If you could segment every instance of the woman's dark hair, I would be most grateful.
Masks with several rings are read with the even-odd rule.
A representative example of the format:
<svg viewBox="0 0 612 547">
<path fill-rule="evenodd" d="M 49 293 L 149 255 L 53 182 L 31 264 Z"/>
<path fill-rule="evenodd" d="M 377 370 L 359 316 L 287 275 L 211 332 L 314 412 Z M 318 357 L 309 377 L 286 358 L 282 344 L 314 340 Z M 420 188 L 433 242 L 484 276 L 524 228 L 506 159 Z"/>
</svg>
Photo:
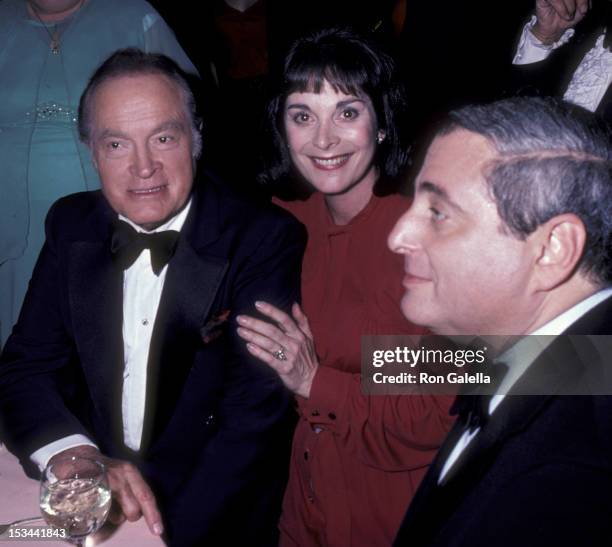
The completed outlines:
<svg viewBox="0 0 612 547">
<path fill-rule="evenodd" d="M 332 28 L 315 32 L 297 40 L 291 47 L 285 59 L 282 77 L 275 87 L 275 92 L 267 107 L 264 130 L 266 138 L 263 146 L 262 169 L 258 177 L 260 183 L 273 184 L 285 179 L 292 169 L 292 165 L 284 129 L 284 107 L 287 96 L 294 92 L 320 92 L 326 81 L 336 90 L 353 95 L 367 95 L 371 101 L 377 119 L 378 129 L 384 130 L 386 137 L 378 146 L 374 160 L 382 175 L 374 191 L 379 195 L 389 194 L 388 181 L 401 173 L 407 161 L 407 148 L 400 137 L 398 129 L 405 111 L 405 98 L 402 85 L 395 79 L 395 61 L 376 45 L 349 28 Z"/>
</svg>

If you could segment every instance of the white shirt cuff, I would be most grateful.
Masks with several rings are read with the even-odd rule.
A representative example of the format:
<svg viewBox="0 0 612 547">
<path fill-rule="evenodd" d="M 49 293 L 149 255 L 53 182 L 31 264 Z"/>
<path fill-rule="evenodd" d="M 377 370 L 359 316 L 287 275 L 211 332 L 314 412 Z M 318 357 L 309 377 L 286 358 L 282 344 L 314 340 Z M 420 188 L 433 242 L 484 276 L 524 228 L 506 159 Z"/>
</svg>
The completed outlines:
<svg viewBox="0 0 612 547">
<path fill-rule="evenodd" d="M 528 23 L 524 26 L 513 61 L 513 65 L 520 65 L 529 64 L 541 61 L 547 58 L 551 52 L 567 42 L 574 34 L 574 29 L 567 29 L 563 34 L 559 40 L 551 44 L 543 44 L 531 31 L 537 20 L 534 14 Z"/>
<path fill-rule="evenodd" d="M 75 434 L 60 439 L 43 446 L 30 455 L 30 459 L 38 466 L 41 472 L 44 470 L 49 460 L 55 455 L 67 449 L 82 445 L 88 445 L 97 449 L 98 447 L 88 438 L 80 434 Z"/>
</svg>

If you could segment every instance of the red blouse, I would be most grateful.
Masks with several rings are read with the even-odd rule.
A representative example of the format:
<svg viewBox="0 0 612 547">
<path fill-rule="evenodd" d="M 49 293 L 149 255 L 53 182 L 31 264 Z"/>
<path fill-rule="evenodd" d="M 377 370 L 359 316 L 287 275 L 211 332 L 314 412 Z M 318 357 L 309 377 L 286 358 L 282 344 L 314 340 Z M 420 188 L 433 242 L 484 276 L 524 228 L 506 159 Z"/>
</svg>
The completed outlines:
<svg viewBox="0 0 612 547">
<path fill-rule="evenodd" d="M 303 307 L 309 319 L 321 365 L 315 377 L 309 399 L 297 398 L 300 418 L 293 442 L 291 469 L 280 522 L 282 546 L 378 547 L 390 545 L 420 481 L 453 422 L 447 413 L 453 397 L 411 396 L 367 396 L 362 394 L 360 384 L 360 336 L 368 334 L 415 334 L 423 331 L 403 318 L 399 306 L 402 293 L 403 259 L 387 249 L 386 239 L 396 221 L 410 204 L 408 199 L 397 195 L 381 198 L 374 196 L 364 210 L 345 226 L 336 226 L 328 213 L 322 193 L 315 193 L 305 202 L 277 202 L 297 217 L 308 229 L 308 242 L 303 263 L 302 285 Z"/>
</svg>

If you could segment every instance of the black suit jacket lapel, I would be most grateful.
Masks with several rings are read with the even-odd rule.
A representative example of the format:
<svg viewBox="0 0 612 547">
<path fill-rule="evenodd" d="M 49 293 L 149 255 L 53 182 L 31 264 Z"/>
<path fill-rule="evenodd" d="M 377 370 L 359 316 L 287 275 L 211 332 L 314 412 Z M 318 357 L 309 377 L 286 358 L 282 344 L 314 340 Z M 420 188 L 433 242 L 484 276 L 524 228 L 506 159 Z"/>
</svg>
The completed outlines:
<svg viewBox="0 0 612 547">
<path fill-rule="evenodd" d="M 582 368 L 574 366 L 579 359 L 568 340 L 558 339 L 551 347 L 536 359 L 495 411 L 488 423 L 473 439 L 447 473 L 442 484 L 438 485 L 438 477 L 443 466 L 462 434 L 462 425 L 456 424 L 446 440 L 411 505 L 396 541 L 396 545 L 428 545 L 443 528 L 446 522 L 462 501 L 477 484 L 493 463 L 498 452 L 508 438 L 524 429 L 553 398 L 553 394 L 582 374 Z M 534 395 L 513 395 L 516 393 L 534 393 Z M 548 395 L 535 395 L 538 393 L 548 393 Z"/>
<path fill-rule="evenodd" d="M 408 509 L 407 513 L 396 537 L 394 545 L 401 546 L 408 545 L 412 546 L 427 545 L 445 518 L 440 509 L 443 502 L 442 491 L 438 484 L 438 478 L 445 463 L 453 449 L 463 433 L 463 426 L 456 422 L 449 433 L 419 487 Z"/>
<path fill-rule="evenodd" d="M 105 441 L 109 442 L 121 433 L 121 398 L 123 363 L 122 312 L 123 272 L 112 263 L 110 252 L 110 236 L 114 214 L 100 195 L 100 205 L 92 220 L 95 237 L 85 240 L 72 242 L 68 251 L 68 282 L 69 300 L 73 321 L 74 337 L 92 401 L 98 415 L 107 418 L 101 422 L 108 428 Z"/>
<path fill-rule="evenodd" d="M 212 188 L 206 187 L 195 192 L 193 205 L 181 234 L 176 251 L 169 265 L 152 336 L 147 375 L 147 389 L 145 415 L 141 452 L 145 452 L 150 444 L 161 432 L 171 417 L 193 363 L 195 352 L 202 347 L 200 331 L 212 311 L 211 307 L 229 265 L 225 258 L 207 255 L 207 247 L 219 237 L 219 220 L 218 199 Z"/>
<path fill-rule="evenodd" d="M 449 518 L 472 488 L 476 486 L 495 458 L 497 452 L 509 435 L 525 426 L 546 403 L 546 398 L 534 397 L 525 397 L 508 404 L 508 398 L 503 403 L 505 408 L 500 407 L 488 423 L 472 440 L 447 472 L 442 483 L 438 484 L 440 473 L 451 452 L 464 433 L 463 425 L 457 423 L 453 427 L 412 502 L 396 541 L 396 545 L 428 545 L 440 532 Z"/>
</svg>

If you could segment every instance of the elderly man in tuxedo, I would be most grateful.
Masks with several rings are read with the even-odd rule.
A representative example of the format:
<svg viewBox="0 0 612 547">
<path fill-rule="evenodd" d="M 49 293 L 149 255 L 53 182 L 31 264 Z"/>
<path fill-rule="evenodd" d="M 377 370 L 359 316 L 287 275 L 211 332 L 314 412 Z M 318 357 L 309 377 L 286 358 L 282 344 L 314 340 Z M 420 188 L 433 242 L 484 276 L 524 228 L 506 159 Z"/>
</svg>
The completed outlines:
<svg viewBox="0 0 612 547">
<path fill-rule="evenodd" d="M 469 405 L 465 395 L 457 401 L 458 419 L 412 502 L 395 542 L 396 546 L 477 547 L 609 545 L 612 534 L 612 400 L 606 378 L 612 364 L 610 354 L 602 353 L 584 337 L 574 342 L 560 335 L 608 335 L 612 333 L 612 146 L 609 129 L 589 112 L 544 99 L 520 98 L 456 110 L 431 144 L 417 179 L 413 206 L 400 218 L 389 237 L 390 249 L 405 256 L 403 311 L 410 320 L 445 335 L 492 335 L 507 372 L 493 396 L 475 395 L 478 405 Z M 549 335 L 540 338 L 511 335 Z"/>
<path fill-rule="evenodd" d="M 127 520 L 144 517 L 152 531 L 174 545 L 274 544 L 290 434 L 290 399 L 274 373 L 251 358 L 236 334 L 235 316 L 241 313 L 254 313 L 257 299 L 271 300 L 287 310 L 299 297 L 300 263 L 306 236 L 294 218 L 270 206 L 257 206 L 236 198 L 210 174 L 194 179 L 194 166 L 202 145 L 193 97 L 177 66 L 168 58 L 131 49 L 117 52 L 98 67 L 80 101 L 79 122 L 81 137 L 89 146 L 103 185 L 101 192 L 80 193 L 63 198 L 51 208 L 46 223 L 46 239 L 17 325 L 0 360 L 0 417 L 4 424 L 6 443 L 27 468 L 44 467 L 47 462 L 69 454 L 97 458 L 106 464 L 115 501 Z"/>
</svg>

